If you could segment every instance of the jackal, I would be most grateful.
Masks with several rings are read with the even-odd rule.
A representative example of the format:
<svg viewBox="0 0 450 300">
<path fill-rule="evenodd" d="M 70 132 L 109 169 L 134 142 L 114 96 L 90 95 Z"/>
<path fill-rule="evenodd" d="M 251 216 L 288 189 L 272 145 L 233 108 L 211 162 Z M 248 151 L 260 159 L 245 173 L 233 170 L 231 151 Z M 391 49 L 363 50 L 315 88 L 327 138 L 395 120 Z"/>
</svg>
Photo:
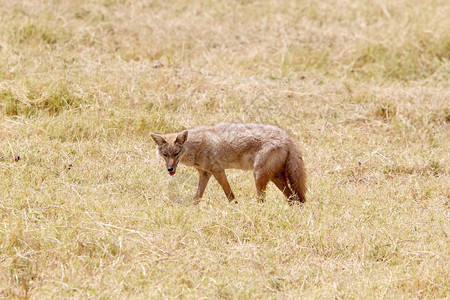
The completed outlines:
<svg viewBox="0 0 450 300">
<path fill-rule="evenodd" d="M 276 126 L 261 124 L 220 123 L 213 126 L 202 126 L 175 133 L 165 135 L 151 134 L 152 139 L 157 143 L 159 154 L 165 159 L 167 170 L 171 176 L 175 175 L 178 163 L 196 168 L 199 174 L 199 183 L 194 199 L 198 199 L 202 197 L 211 175 L 219 182 L 230 202 L 235 198 L 224 171 L 229 168 L 248 170 L 253 170 L 258 198 L 263 199 L 266 186 L 270 180 L 280 189 L 290 202 L 305 202 L 306 184 L 306 177 L 303 160 L 300 152 L 293 138 L 285 131 Z"/>
</svg>

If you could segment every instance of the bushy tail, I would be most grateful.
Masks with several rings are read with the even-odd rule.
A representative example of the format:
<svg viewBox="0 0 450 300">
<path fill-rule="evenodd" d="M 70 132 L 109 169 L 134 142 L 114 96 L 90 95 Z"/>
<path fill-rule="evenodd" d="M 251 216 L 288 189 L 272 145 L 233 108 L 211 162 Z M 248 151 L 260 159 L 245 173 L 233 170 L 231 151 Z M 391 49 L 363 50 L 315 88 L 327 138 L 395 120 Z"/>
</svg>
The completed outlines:
<svg viewBox="0 0 450 300">
<path fill-rule="evenodd" d="M 303 158 L 302 160 L 301 153 L 293 141 L 290 147 L 288 156 L 286 162 L 286 174 L 291 188 L 295 193 L 298 199 L 293 198 L 303 203 L 306 201 L 305 195 L 306 193 L 306 175 L 304 167 Z"/>
</svg>

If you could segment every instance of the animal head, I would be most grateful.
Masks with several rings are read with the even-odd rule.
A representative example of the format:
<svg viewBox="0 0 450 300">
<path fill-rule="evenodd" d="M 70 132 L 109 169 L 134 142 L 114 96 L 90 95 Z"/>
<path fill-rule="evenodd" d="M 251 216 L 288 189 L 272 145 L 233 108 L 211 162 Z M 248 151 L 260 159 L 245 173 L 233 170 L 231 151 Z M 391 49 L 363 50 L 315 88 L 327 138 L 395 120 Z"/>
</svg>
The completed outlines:
<svg viewBox="0 0 450 300">
<path fill-rule="evenodd" d="M 166 165 L 167 170 L 171 176 L 175 175 L 178 163 L 184 154 L 185 152 L 185 148 L 184 143 L 186 142 L 188 135 L 188 131 L 184 131 L 180 133 L 170 134 L 164 136 L 156 134 L 151 134 L 152 138 L 158 146 L 158 153 L 165 159 Z"/>
</svg>

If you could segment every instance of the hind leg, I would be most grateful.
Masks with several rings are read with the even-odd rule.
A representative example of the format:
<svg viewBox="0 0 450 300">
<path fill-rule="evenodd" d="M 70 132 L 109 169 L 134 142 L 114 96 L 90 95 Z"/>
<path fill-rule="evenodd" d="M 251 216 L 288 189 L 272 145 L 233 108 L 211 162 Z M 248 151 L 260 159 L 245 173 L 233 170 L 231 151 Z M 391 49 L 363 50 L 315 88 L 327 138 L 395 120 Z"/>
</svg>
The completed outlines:
<svg viewBox="0 0 450 300">
<path fill-rule="evenodd" d="M 254 169 L 254 175 L 257 194 L 259 201 L 264 202 L 265 193 L 264 193 L 268 183 L 279 168 L 279 158 L 274 150 L 275 149 L 268 149 L 265 151 L 261 151 L 257 156 L 255 160 Z"/>
<path fill-rule="evenodd" d="M 265 193 L 264 193 L 271 176 L 272 175 L 268 173 L 264 170 L 255 170 L 254 173 L 255 183 L 257 192 L 258 200 L 262 202 L 264 201 Z"/>
<path fill-rule="evenodd" d="M 271 178 L 271 180 L 283 193 L 287 199 L 291 199 L 290 198 L 293 194 L 292 190 L 289 188 L 287 179 L 284 172 L 282 172 L 275 175 Z"/>
<path fill-rule="evenodd" d="M 263 149 L 260 151 L 255 159 L 254 170 L 254 174 L 257 193 L 259 200 L 262 201 L 264 200 L 264 192 L 269 181 L 273 178 L 274 174 L 278 174 L 282 168 L 286 159 L 287 152 L 278 147 L 271 147 L 269 148 Z M 276 181 L 281 184 L 281 180 Z"/>
<path fill-rule="evenodd" d="M 301 202 L 300 198 L 291 190 L 288 184 L 287 178 L 284 172 L 276 174 L 271 180 L 283 193 L 286 197 L 290 205 L 294 205 L 293 204 L 298 202 L 299 203 Z"/>
</svg>

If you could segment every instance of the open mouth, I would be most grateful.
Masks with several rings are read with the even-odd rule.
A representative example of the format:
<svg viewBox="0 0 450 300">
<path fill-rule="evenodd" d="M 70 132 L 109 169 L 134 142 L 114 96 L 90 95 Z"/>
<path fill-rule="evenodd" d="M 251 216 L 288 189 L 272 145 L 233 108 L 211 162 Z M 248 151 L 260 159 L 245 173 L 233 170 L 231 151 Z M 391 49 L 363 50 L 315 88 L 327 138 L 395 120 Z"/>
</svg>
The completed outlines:
<svg viewBox="0 0 450 300">
<path fill-rule="evenodd" d="M 171 176 L 175 175 L 175 171 L 169 171 L 169 175 Z"/>
</svg>

